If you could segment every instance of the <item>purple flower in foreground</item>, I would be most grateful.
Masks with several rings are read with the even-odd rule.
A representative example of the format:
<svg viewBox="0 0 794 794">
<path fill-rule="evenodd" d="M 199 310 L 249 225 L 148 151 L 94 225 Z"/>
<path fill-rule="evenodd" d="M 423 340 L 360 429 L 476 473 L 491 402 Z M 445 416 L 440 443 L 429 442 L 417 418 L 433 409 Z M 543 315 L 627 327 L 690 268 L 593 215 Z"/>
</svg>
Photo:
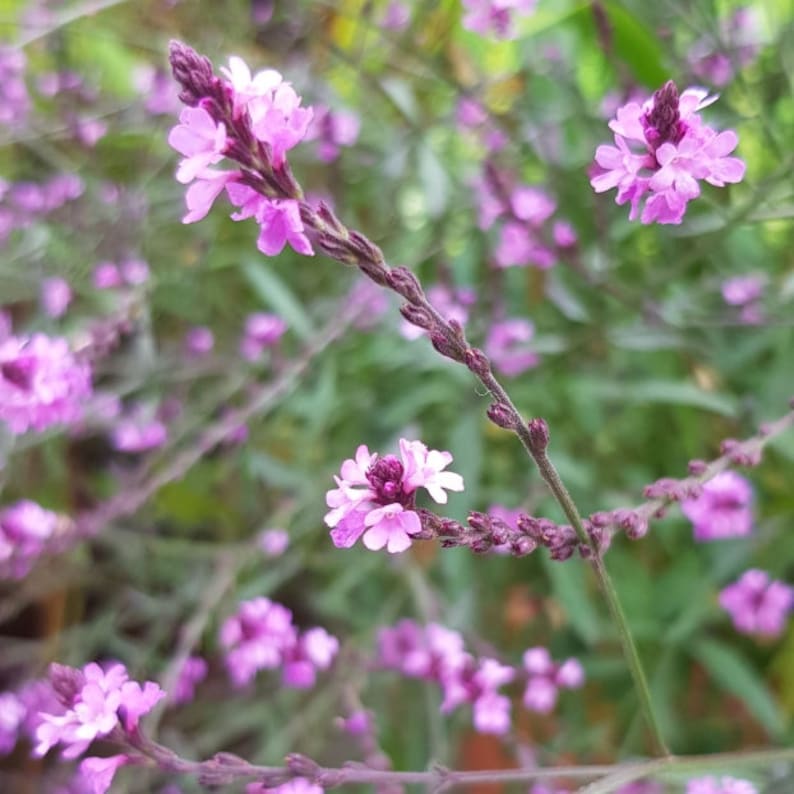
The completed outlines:
<svg viewBox="0 0 794 794">
<path fill-rule="evenodd" d="M 92 794 L 104 794 L 109 790 L 116 772 L 120 767 L 130 762 L 130 758 L 123 754 L 106 757 L 87 757 L 80 763 L 79 772 Z"/>
<path fill-rule="evenodd" d="M 752 569 L 745 572 L 738 581 L 724 588 L 719 594 L 719 603 L 730 614 L 736 631 L 748 634 L 756 634 L 771 637 L 779 636 L 783 632 L 789 614 L 794 607 L 794 588 L 780 581 L 772 580 L 766 572 L 756 569 Z"/>
<path fill-rule="evenodd" d="M 42 756 L 56 744 L 63 744 L 63 758 L 72 759 L 82 754 L 95 739 L 106 736 L 118 726 L 128 732 L 136 730 L 139 717 L 149 712 L 165 694 L 155 682 L 146 682 L 142 688 L 137 682 L 130 681 L 124 665 L 116 664 L 105 671 L 98 664 L 90 663 L 81 670 L 53 664 L 50 669 L 50 681 L 66 711 L 60 714 L 41 713 L 42 721 L 36 730 L 36 755 Z"/>
<path fill-rule="evenodd" d="M 355 459 L 348 459 L 342 465 L 340 475 L 335 478 L 338 488 L 327 492 L 326 502 L 330 510 L 323 519 L 330 528 L 333 544 L 340 548 L 350 548 L 363 534 L 363 543 L 369 550 L 378 550 L 385 547 L 392 553 L 404 551 L 412 545 L 411 536 L 419 533 L 422 528 L 419 516 L 415 509 L 415 494 L 418 488 L 425 488 L 436 503 L 444 504 L 447 500 L 446 490 L 463 491 L 462 476 L 444 470 L 453 459 L 450 453 L 429 449 L 420 442 L 400 439 L 400 459 L 393 455 L 380 456 L 370 453 L 365 444 L 358 447 Z"/>
<path fill-rule="evenodd" d="M 745 536 L 751 533 L 753 524 L 751 505 L 752 499 L 752 489 L 748 480 L 733 471 L 723 471 L 704 484 L 701 494 L 697 498 L 681 501 L 682 512 L 693 524 L 695 541 L 706 541 Z"/>
<path fill-rule="evenodd" d="M 184 107 L 180 114 L 180 123 L 172 129 L 168 137 L 168 143 L 184 157 L 179 166 L 176 176 L 177 180 L 184 184 L 193 181 L 208 167 L 221 161 L 228 144 L 225 124 L 216 122 L 207 110 L 201 107 Z"/>
<path fill-rule="evenodd" d="M 616 116 L 609 124 L 614 134 L 615 146 L 603 145 L 597 148 L 591 184 L 597 194 L 617 187 L 616 203 L 631 203 L 630 221 L 639 215 L 642 223 L 680 224 L 688 202 L 700 194 L 699 180 L 718 186 L 739 182 L 744 177 L 745 165 L 740 159 L 728 156 L 737 147 L 738 137 L 734 131 L 718 132 L 702 122 L 698 112 L 716 100 L 701 89 L 689 88 L 680 95 L 674 83 L 670 81 L 642 105 L 632 101 L 618 109 Z M 644 201 L 644 206 L 640 215 L 640 205 Z"/>
<path fill-rule="evenodd" d="M 53 425 L 73 423 L 80 418 L 84 401 L 91 395 L 91 372 L 88 364 L 75 358 L 65 339 L 48 337 L 43 334 L 35 334 L 31 337 L 9 336 L 0 342 L 0 420 L 5 421 L 13 434 L 21 434 L 30 429 L 41 431 Z"/>
<path fill-rule="evenodd" d="M 686 794 L 758 794 L 758 790 L 755 785 L 748 781 L 727 776 L 719 777 L 708 776 L 700 778 L 690 779 L 687 783 Z"/>
</svg>

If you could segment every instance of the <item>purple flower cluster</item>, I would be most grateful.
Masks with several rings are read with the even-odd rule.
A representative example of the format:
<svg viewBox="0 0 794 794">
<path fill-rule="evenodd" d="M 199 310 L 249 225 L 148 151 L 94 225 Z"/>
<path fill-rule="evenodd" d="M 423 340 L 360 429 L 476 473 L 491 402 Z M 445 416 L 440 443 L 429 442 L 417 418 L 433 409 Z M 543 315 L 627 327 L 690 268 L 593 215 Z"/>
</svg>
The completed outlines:
<svg viewBox="0 0 794 794">
<path fill-rule="evenodd" d="M 688 88 L 680 96 L 674 83 L 670 81 L 643 104 L 630 102 L 619 109 L 608 125 L 614 133 L 615 146 L 602 145 L 597 148 L 591 184 L 597 194 L 617 187 L 616 204 L 631 203 L 630 221 L 640 216 L 641 223 L 680 224 L 689 201 L 700 195 L 699 180 L 717 186 L 739 182 L 744 177 L 745 165 L 740 159 L 728 156 L 738 145 L 738 137 L 732 130 L 719 132 L 703 123 L 699 111 L 716 101 L 716 97 L 709 97 L 704 89 Z"/>
<path fill-rule="evenodd" d="M 495 322 L 490 326 L 483 350 L 489 358 L 494 369 L 501 374 L 510 377 L 514 377 L 538 365 L 540 358 L 537 352 L 532 348 L 531 341 L 534 335 L 534 326 L 530 321 L 522 318 L 512 318 Z"/>
<path fill-rule="evenodd" d="M 331 529 L 331 539 L 338 548 L 350 548 L 363 534 L 363 543 L 370 551 L 385 548 L 392 553 L 403 552 L 412 545 L 411 537 L 422 533 L 422 525 L 415 503 L 417 489 L 424 488 L 436 503 L 443 504 L 447 502 L 446 490 L 462 491 L 464 486 L 462 476 L 444 470 L 453 461 L 450 452 L 430 450 L 421 442 L 401 439 L 399 443 L 400 456 L 371 454 L 365 445 L 358 446 L 355 458 L 344 460 L 339 476 L 334 478 L 338 487 L 327 492 L 326 503 L 331 510 L 325 516 L 325 522 Z"/>
<path fill-rule="evenodd" d="M 91 394 L 91 371 L 87 362 L 77 359 L 70 350 L 68 342 L 62 338 L 52 338 L 40 333 L 27 337 L 9 336 L 0 340 L 0 417 L 14 434 L 22 434 L 30 429 L 41 431 L 53 425 L 73 423 L 81 417 L 83 403 Z"/>
<path fill-rule="evenodd" d="M 206 660 L 199 656 L 189 656 L 185 661 L 180 670 L 170 697 L 171 703 L 175 705 L 187 703 L 193 700 L 196 686 L 207 677 L 208 667 Z"/>
<path fill-rule="evenodd" d="M 275 346 L 287 330 L 287 326 L 284 320 L 275 314 L 263 313 L 253 313 L 247 317 L 242 338 L 240 344 L 240 353 L 247 361 L 256 362 L 261 358 L 265 350 Z"/>
<path fill-rule="evenodd" d="M 487 166 L 482 177 L 474 187 L 479 203 L 479 227 L 484 230 L 490 229 L 499 218 L 503 219 L 494 255 L 496 265 L 501 268 L 530 265 L 542 269 L 551 268 L 557 261 L 557 249 L 570 247 L 576 243 L 576 236 L 570 224 L 562 220 L 555 221 L 551 228 L 547 228 L 547 223 L 555 213 L 557 206 L 556 201 L 539 187 L 521 184 L 512 186 L 508 177 L 491 166 Z"/>
<path fill-rule="evenodd" d="M 763 314 L 761 306 L 761 299 L 766 283 L 766 278 L 758 273 L 730 278 L 724 281 L 721 287 L 722 296 L 725 303 L 738 309 L 740 322 L 747 325 L 759 325 L 763 319 Z"/>
<path fill-rule="evenodd" d="M 268 69 L 253 75 L 241 58 L 231 57 L 229 68 L 221 69 L 227 79 L 219 81 L 225 104 L 230 106 L 231 117 L 225 122 L 212 115 L 220 110 L 210 97 L 196 98 L 194 106 L 184 108 L 180 116 L 180 122 L 169 134 L 169 144 L 184 156 L 177 171 L 177 180 L 184 184 L 191 183 L 186 195 L 188 212 L 182 221 L 189 224 L 205 217 L 217 196 L 225 189 L 230 201 L 239 210 L 231 216 L 235 221 L 254 217 L 261 227 L 257 247 L 268 256 L 278 254 L 288 242 L 299 254 L 312 255 L 314 250 L 305 234 L 297 200 L 289 198 L 269 198 L 245 183 L 243 172 L 218 170 L 212 167 L 241 145 L 257 144 L 265 162 L 259 166 L 283 172 L 286 167 L 286 153 L 306 137 L 313 115 L 312 108 L 301 108 L 301 99 L 276 70 Z M 241 134 L 252 139 L 243 141 L 238 139 Z"/>
<path fill-rule="evenodd" d="M 24 77 L 26 65 L 26 58 L 23 50 L 19 48 L 5 45 L 0 46 L 0 126 L 20 126 L 24 124 L 30 109 L 31 103 Z"/>
<path fill-rule="evenodd" d="M 27 575 L 35 561 L 43 552 L 48 544 L 56 535 L 60 527 L 66 526 L 66 519 L 51 511 L 45 509 L 36 503 L 29 500 L 22 500 L 0 511 L 0 578 L 7 577 L 18 579 Z"/>
<path fill-rule="evenodd" d="M 695 540 L 699 542 L 746 536 L 751 533 L 753 527 L 752 500 L 752 487 L 747 479 L 732 471 L 723 471 L 704 484 L 701 493 L 694 498 L 684 499 L 681 503 L 682 512 L 692 522 Z"/>
<path fill-rule="evenodd" d="M 499 38 L 508 39 L 514 37 L 514 24 L 516 15 L 528 15 L 534 11 L 538 0 L 463 0 L 464 15 L 462 23 L 464 28 L 486 37 L 492 34 Z"/>
<path fill-rule="evenodd" d="M 240 603 L 237 613 L 226 619 L 221 628 L 220 641 L 226 652 L 225 664 L 235 687 L 242 687 L 250 683 L 260 670 L 282 668 L 282 681 L 285 686 L 295 688 L 309 688 L 315 684 L 317 672 L 328 669 L 336 656 L 339 646 L 338 640 L 322 628 L 316 627 L 301 633 L 293 623 L 292 611 L 264 596 Z"/>
<path fill-rule="evenodd" d="M 772 580 L 766 572 L 756 569 L 752 569 L 745 572 L 739 580 L 720 591 L 719 604 L 730 614 L 736 631 L 747 634 L 756 634 L 768 637 L 777 637 L 783 632 L 790 612 L 794 609 L 794 588 L 781 581 Z"/>
<path fill-rule="evenodd" d="M 442 713 L 448 714 L 464 703 L 471 704 L 474 728 L 481 733 L 503 735 L 510 730 L 511 700 L 499 690 L 504 686 L 520 679 L 526 680 L 523 702 L 530 711 L 549 713 L 555 705 L 558 688 L 578 688 L 584 683 L 584 673 L 578 661 L 572 658 L 560 665 L 554 664 L 546 648 L 532 648 L 525 652 L 523 670 L 514 668 L 489 657 L 475 657 L 466 651 L 463 637 L 457 632 L 435 623 L 423 627 L 406 618 L 394 626 L 381 629 L 378 636 L 378 664 L 383 668 L 397 671 L 406 676 L 437 683 L 443 691 Z"/>
<path fill-rule="evenodd" d="M 84 187 L 82 180 L 75 174 L 59 174 L 42 183 L 27 181 L 8 183 L 0 178 L 0 244 L 2 244 L 14 229 L 24 229 L 29 227 L 40 218 L 58 209 L 66 203 L 79 197 L 83 193 Z"/>
<path fill-rule="evenodd" d="M 360 129 L 360 121 L 357 115 L 349 111 L 343 110 L 336 111 L 322 104 L 314 108 L 314 117 L 306 135 L 306 140 L 317 140 L 317 156 L 323 163 L 330 163 L 338 158 L 341 146 L 350 147 L 357 141 Z"/>
<path fill-rule="evenodd" d="M 749 781 L 728 776 L 723 776 L 719 778 L 712 776 L 700 777 L 702 778 L 690 779 L 687 783 L 686 794 L 758 794 L 758 790 L 756 786 Z"/>
<path fill-rule="evenodd" d="M 135 287 L 146 283 L 149 277 L 149 267 L 145 261 L 138 259 L 128 259 L 118 264 L 111 261 L 98 262 L 93 271 L 93 284 L 98 289 L 114 289 L 126 286 Z"/>
</svg>

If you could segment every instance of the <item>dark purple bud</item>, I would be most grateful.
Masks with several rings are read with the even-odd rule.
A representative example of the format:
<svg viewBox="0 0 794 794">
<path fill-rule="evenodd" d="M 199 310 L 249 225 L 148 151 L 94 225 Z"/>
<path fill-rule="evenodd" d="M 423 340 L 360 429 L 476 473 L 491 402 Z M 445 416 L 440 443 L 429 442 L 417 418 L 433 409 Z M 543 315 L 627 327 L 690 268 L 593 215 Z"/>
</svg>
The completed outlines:
<svg viewBox="0 0 794 794">
<path fill-rule="evenodd" d="M 400 313 L 409 323 L 426 330 L 430 329 L 434 325 L 434 320 L 427 310 L 421 307 L 410 304 L 404 304 L 399 308 Z"/>
<path fill-rule="evenodd" d="M 530 439 L 530 443 L 533 452 L 540 454 L 545 453 L 549 443 L 549 431 L 547 423 L 541 418 L 536 418 L 529 421 L 528 426 Z"/>
<path fill-rule="evenodd" d="M 290 772 L 297 776 L 313 780 L 321 773 L 321 768 L 315 761 L 303 755 L 296 753 L 289 753 L 285 759 L 285 763 Z"/>
<path fill-rule="evenodd" d="M 564 561 L 570 558 L 573 554 L 575 546 L 573 544 L 568 546 L 562 546 L 550 548 L 550 558 L 556 561 Z"/>
<path fill-rule="evenodd" d="M 517 427 L 519 421 L 514 412 L 510 407 L 501 403 L 492 403 L 487 410 L 487 417 L 497 426 L 507 430 L 512 430 Z"/>
<path fill-rule="evenodd" d="M 317 216 L 328 226 L 339 235 L 344 236 L 347 234 L 347 230 L 339 220 L 326 202 L 321 200 L 318 204 L 316 212 Z"/>
<path fill-rule="evenodd" d="M 656 148 L 667 142 L 676 143 L 680 140 L 681 134 L 679 127 L 680 116 L 679 111 L 679 96 L 677 88 L 673 81 L 669 81 L 653 95 L 653 107 L 646 117 L 647 124 L 646 135 L 648 142 Z"/>
<path fill-rule="evenodd" d="M 464 330 L 462 324 L 458 321 L 454 319 L 450 319 L 448 322 L 448 325 L 456 339 L 460 341 L 461 343 L 465 343 L 465 335 Z"/>
<path fill-rule="evenodd" d="M 730 454 L 736 450 L 740 443 L 738 440 L 731 438 L 727 438 L 722 441 L 720 445 L 720 450 L 721 454 L 726 455 Z"/>
<path fill-rule="evenodd" d="M 520 514 L 517 520 L 517 526 L 520 532 L 524 533 L 535 541 L 539 541 L 542 535 L 541 530 L 540 523 L 537 518 L 524 514 Z"/>
<path fill-rule="evenodd" d="M 473 373 L 482 379 L 490 377 L 491 373 L 490 361 L 483 351 L 472 347 L 468 347 L 465 352 L 465 356 L 464 363 Z"/>
<path fill-rule="evenodd" d="M 450 341 L 446 335 L 436 330 L 430 330 L 430 341 L 434 348 L 442 355 L 455 361 L 462 361 L 465 355 L 461 345 L 454 341 Z"/>
<path fill-rule="evenodd" d="M 59 702 L 67 708 L 71 708 L 74 704 L 78 695 L 85 685 L 85 678 L 81 670 L 56 663 L 51 663 L 48 672 L 49 681 Z"/>
<path fill-rule="evenodd" d="M 376 494 L 377 500 L 382 504 L 387 504 L 404 501 L 402 483 L 404 468 L 399 459 L 392 455 L 387 455 L 376 460 L 369 468 L 366 473 L 366 477 Z"/>
<path fill-rule="evenodd" d="M 27 357 L 22 356 L 14 360 L 9 360 L 0 365 L 0 377 L 23 391 L 30 391 L 37 362 L 36 358 L 31 356 Z"/>
<path fill-rule="evenodd" d="M 615 522 L 615 519 L 613 514 L 606 512 L 598 512 L 591 515 L 589 518 L 591 525 L 595 527 L 606 527 Z"/>
<path fill-rule="evenodd" d="M 442 519 L 437 516 L 433 512 L 423 508 L 421 508 L 416 510 L 418 515 L 424 532 L 428 533 L 429 537 L 434 537 L 440 533 L 442 526 Z"/>
<path fill-rule="evenodd" d="M 355 250 L 359 253 L 361 260 L 376 264 L 382 269 L 385 263 L 385 260 L 381 249 L 362 234 L 356 231 L 350 231 L 349 236 L 351 244 Z"/>
<path fill-rule="evenodd" d="M 314 238 L 318 247 L 330 258 L 347 265 L 357 265 L 358 261 L 357 256 L 350 249 L 348 241 L 341 238 L 332 231 L 326 230 L 314 234 Z"/>
<path fill-rule="evenodd" d="M 510 540 L 511 536 L 515 534 L 505 522 L 497 518 L 491 518 L 491 531 L 490 535 L 492 542 L 496 545 L 502 545 L 506 543 Z"/>
<path fill-rule="evenodd" d="M 424 299 L 424 293 L 420 284 L 417 278 L 411 271 L 404 267 L 394 267 L 387 273 L 387 283 L 390 288 L 406 299 L 409 303 L 416 304 Z"/>
<path fill-rule="evenodd" d="M 511 543 L 511 551 L 514 556 L 520 557 L 527 556 L 536 550 L 537 544 L 535 541 L 528 537 L 520 537 Z"/>
<path fill-rule="evenodd" d="M 485 537 L 480 537 L 471 540 L 468 545 L 472 552 L 479 554 L 486 553 L 491 550 L 493 544 L 492 544 L 491 540 Z"/>
<path fill-rule="evenodd" d="M 695 476 L 699 476 L 706 472 L 708 465 L 705 461 L 698 459 L 692 459 L 688 464 L 688 471 L 690 475 Z"/>
<path fill-rule="evenodd" d="M 490 531 L 491 517 L 484 513 L 475 511 L 471 511 L 468 515 L 467 520 L 468 525 L 473 529 L 480 532 L 486 532 Z"/>
<path fill-rule="evenodd" d="M 195 106 L 205 97 L 213 95 L 215 91 L 213 68 L 211 62 L 205 57 L 200 55 L 190 47 L 176 40 L 171 40 L 169 47 L 169 59 L 174 77 L 182 89 L 179 95 L 180 100 L 186 105 Z"/>
</svg>

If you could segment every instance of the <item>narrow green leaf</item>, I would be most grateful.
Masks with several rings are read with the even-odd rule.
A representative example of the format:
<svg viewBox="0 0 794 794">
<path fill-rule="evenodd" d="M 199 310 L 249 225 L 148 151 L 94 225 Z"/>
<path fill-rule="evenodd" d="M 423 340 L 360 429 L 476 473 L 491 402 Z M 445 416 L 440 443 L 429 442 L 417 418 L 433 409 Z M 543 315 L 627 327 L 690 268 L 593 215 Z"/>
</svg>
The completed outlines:
<svg viewBox="0 0 794 794">
<path fill-rule="evenodd" d="M 738 651 L 715 640 L 700 640 L 692 646 L 692 654 L 708 671 L 718 686 L 739 698 L 771 735 L 778 736 L 784 732 L 786 726 L 784 718 L 763 680 L 755 669 Z"/>
<path fill-rule="evenodd" d="M 244 265 L 244 272 L 249 282 L 264 304 L 282 317 L 286 322 L 290 330 L 294 332 L 299 338 L 306 339 L 314 333 L 311 321 L 300 302 L 286 285 L 272 269 L 260 262 L 249 262 Z"/>
</svg>

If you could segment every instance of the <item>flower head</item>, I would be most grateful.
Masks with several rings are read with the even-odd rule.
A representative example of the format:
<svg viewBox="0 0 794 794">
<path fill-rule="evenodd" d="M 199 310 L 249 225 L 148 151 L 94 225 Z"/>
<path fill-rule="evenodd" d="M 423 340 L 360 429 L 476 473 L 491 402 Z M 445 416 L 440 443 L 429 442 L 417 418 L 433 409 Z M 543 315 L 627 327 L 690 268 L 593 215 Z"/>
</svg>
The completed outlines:
<svg viewBox="0 0 794 794">
<path fill-rule="evenodd" d="M 43 334 L 35 334 L 31 337 L 10 336 L 0 341 L 0 420 L 5 421 L 12 433 L 21 434 L 30 429 L 41 431 L 53 425 L 75 422 L 81 416 L 83 403 L 91 393 L 91 372 L 88 364 L 75 358 L 65 339 L 48 337 Z"/>
<path fill-rule="evenodd" d="M 400 458 L 393 455 L 379 457 L 362 444 L 358 449 L 355 458 L 344 461 L 339 476 L 335 478 L 338 487 L 327 492 L 326 502 L 330 510 L 323 519 L 331 529 L 331 537 L 336 547 L 349 548 L 363 535 L 363 543 L 368 549 L 377 550 L 386 547 L 391 554 L 403 551 L 412 545 L 411 537 L 423 531 L 419 515 L 415 510 L 415 492 L 423 487 L 437 503 L 447 503 L 447 490 L 463 491 L 463 481 L 460 475 L 443 470 L 453 461 L 450 453 L 429 449 L 420 442 L 400 439 Z"/>
<path fill-rule="evenodd" d="M 779 636 L 784 628 L 789 614 L 794 608 L 794 588 L 780 581 L 772 580 L 766 572 L 754 568 L 745 572 L 738 581 L 724 588 L 719 594 L 719 603 L 731 616 L 735 628 L 738 632 L 774 637 Z"/>
<path fill-rule="evenodd" d="M 695 541 L 707 541 L 748 535 L 752 531 L 753 519 L 751 507 L 752 497 L 752 489 L 750 483 L 742 476 L 732 471 L 723 471 L 704 484 L 701 494 L 697 498 L 681 501 L 681 508 L 684 514 L 693 524 Z"/>
<path fill-rule="evenodd" d="M 590 185 L 599 193 L 617 187 L 616 203 L 631 203 L 630 219 L 635 219 L 640 213 L 641 201 L 646 200 L 641 214 L 641 223 L 677 224 L 681 222 L 688 202 L 700 194 L 700 180 L 718 186 L 738 182 L 744 177 L 745 165 L 740 159 L 728 156 L 738 145 L 738 138 L 733 131 L 718 132 L 703 123 L 698 112 L 716 100 L 701 89 L 690 88 L 679 94 L 674 82 L 670 81 L 644 103 L 630 102 L 617 110 L 616 117 L 608 124 L 614 134 L 615 146 L 603 145 L 596 150 L 595 165 Z"/>
</svg>

